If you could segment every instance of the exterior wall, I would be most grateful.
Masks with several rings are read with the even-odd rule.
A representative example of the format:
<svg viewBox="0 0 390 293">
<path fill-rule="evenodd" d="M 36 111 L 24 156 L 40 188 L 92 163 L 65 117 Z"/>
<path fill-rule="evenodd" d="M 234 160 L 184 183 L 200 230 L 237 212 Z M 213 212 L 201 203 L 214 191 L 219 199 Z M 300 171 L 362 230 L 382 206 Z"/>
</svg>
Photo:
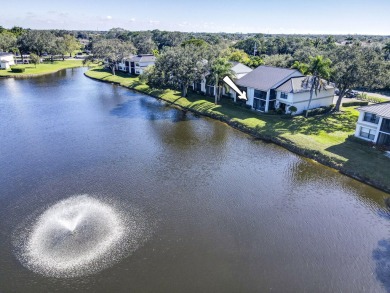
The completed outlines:
<svg viewBox="0 0 390 293">
<path fill-rule="evenodd" d="M 307 109 L 308 104 L 310 97 L 310 92 L 292 93 L 288 93 L 287 99 L 281 98 L 282 92 L 277 92 L 277 102 L 286 104 L 286 113 L 289 113 L 288 109 L 290 106 L 294 106 L 297 108 L 297 112 L 293 114 L 295 115 L 300 114 Z M 311 101 L 310 109 L 312 109 L 324 106 L 329 106 L 333 103 L 334 95 L 334 88 L 329 90 L 324 90 L 320 91 L 317 95 L 313 94 L 312 103 Z"/>
<path fill-rule="evenodd" d="M 366 112 L 362 111 L 361 110 L 356 126 L 355 133 L 355 137 L 357 137 L 364 140 L 373 142 L 375 143 L 378 139 L 379 135 L 379 131 L 382 121 L 382 117 L 380 117 L 379 122 L 378 124 L 368 122 L 363 120 Z M 376 132 L 374 139 L 371 139 L 360 136 L 361 128 L 364 127 Z"/>
<path fill-rule="evenodd" d="M 7 69 L 11 67 L 9 66 L 15 65 L 14 59 L 13 55 L 8 55 L 10 56 L 1 56 L 0 59 L 0 68 L 3 69 Z"/>
<path fill-rule="evenodd" d="M 148 66 L 153 65 L 154 65 L 155 62 L 135 62 L 135 74 L 142 74 L 143 72 Z"/>
<path fill-rule="evenodd" d="M 125 60 L 121 60 L 123 61 L 117 63 L 116 69 L 120 71 L 126 72 L 126 69 Z"/>
<path fill-rule="evenodd" d="M 248 101 L 247 99 L 246 104 L 252 106 L 253 109 L 254 95 L 254 88 L 249 88 L 248 86 L 247 91 L 247 97 Z"/>
</svg>

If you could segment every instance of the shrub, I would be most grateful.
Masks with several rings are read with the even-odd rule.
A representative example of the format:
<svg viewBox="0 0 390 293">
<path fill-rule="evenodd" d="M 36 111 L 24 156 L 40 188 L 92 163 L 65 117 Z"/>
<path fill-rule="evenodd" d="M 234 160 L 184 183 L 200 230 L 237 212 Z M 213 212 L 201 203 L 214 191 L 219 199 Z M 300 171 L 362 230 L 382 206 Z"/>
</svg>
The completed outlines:
<svg viewBox="0 0 390 293">
<path fill-rule="evenodd" d="M 308 116 L 313 116 L 323 114 L 329 113 L 333 108 L 333 105 L 329 105 L 331 106 L 325 106 L 309 110 L 308 111 Z M 307 110 L 304 110 L 303 113 L 304 117 L 306 114 Z"/>
<path fill-rule="evenodd" d="M 291 114 L 295 114 L 293 113 L 297 112 L 297 108 L 295 106 L 291 106 L 288 108 Z"/>
<path fill-rule="evenodd" d="M 17 67 L 11 67 L 11 71 L 15 73 L 21 73 L 25 72 L 25 68 Z"/>
<path fill-rule="evenodd" d="M 356 99 L 364 101 L 366 101 L 374 103 L 379 103 L 388 101 L 387 99 L 378 97 L 370 96 L 365 93 L 360 93 L 356 98 Z"/>
<path fill-rule="evenodd" d="M 368 105 L 368 102 L 366 101 L 351 101 L 353 102 L 348 102 L 342 103 L 342 106 L 345 107 L 360 106 L 364 106 Z"/>
</svg>

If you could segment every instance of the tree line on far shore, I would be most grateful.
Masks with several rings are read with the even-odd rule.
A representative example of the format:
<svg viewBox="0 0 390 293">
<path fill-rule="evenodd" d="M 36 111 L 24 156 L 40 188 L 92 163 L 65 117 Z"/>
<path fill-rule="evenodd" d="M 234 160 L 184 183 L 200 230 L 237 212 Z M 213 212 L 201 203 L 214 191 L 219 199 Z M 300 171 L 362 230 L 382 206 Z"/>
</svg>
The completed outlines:
<svg viewBox="0 0 390 293">
<path fill-rule="evenodd" d="M 157 30 L 132 32 L 119 28 L 114 28 L 107 32 L 79 31 L 48 31 L 32 30 L 15 27 L 9 30 L 0 27 L 0 50 L 21 54 L 34 53 L 39 56 L 45 53 L 51 55 L 65 55 L 81 48 L 92 52 L 90 59 L 101 61 L 105 60 L 115 75 L 115 63 L 131 54 L 154 54 L 157 58 L 155 66 L 148 68 L 142 77 L 152 86 L 179 89 L 185 97 L 189 85 L 207 75 L 207 83 L 222 87 L 221 79 L 227 75 L 234 78 L 231 68 L 231 61 L 240 62 L 252 68 L 262 65 L 299 69 L 303 74 L 313 75 L 319 81 L 324 78 L 334 82 L 339 89 L 341 98 L 350 90 L 358 88 L 366 90 L 390 90 L 390 37 L 378 36 L 325 36 L 242 34 L 212 33 L 190 33 L 161 31 Z M 337 103 L 336 110 L 341 106 Z"/>
</svg>

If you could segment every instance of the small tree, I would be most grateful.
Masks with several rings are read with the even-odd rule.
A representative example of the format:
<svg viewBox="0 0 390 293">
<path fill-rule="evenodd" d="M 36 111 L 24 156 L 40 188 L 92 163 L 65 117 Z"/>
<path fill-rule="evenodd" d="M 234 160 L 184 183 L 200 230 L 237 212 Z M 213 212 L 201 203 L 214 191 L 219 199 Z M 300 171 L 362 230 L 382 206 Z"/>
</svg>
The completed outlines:
<svg viewBox="0 0 390 293">
<path fill-rule="evenodd" d="M 307 77 L 304 81 L 305 86 L 308 87 L 310 86 L 310 96 L 306 113 L 305 117 L 307 118 L 311 103 L 312 102 L 313 94 L 317 95 L 318 92 L 325 87 L 325 84 L 323 78 L 328 79 L 330 76 L 330 70 L 331 60 L 327 58 L 325 59 L 321 56 L 318 56 L 310 58 L 310 63 L 308 67 L 307 73 L 312 75 Z"/>
<path fill-rule="evenodd" d="M 31 64 L 32 62 L 35 66 L 36 69 L 37 65 L 38 64 L 39 64 L 41 59 L 40 58 L 39 56 L 33 53 L 30 54 L 30 58 Z"/>
<path fill-rule="evenodd" d="M 71 57 L 72 52 L 76 50 L 80 49 L 81 45 L 80 42 L 72 35 L 66 34 L 63 36 L 63 40 L 66 53 L 69 53 L 69 57 Z"/>
<path fill-rule="evenodd" d="M 297 108 L 295 106 L 291 106 L 287 109 L 289 109 L 291 115 L 292 115 L 297 112 Z"/>
<path fill-rule="evenodd" d="M 224 83 L 223 79 L 227 76 L 231 78 L 231 79 L 235 79 L 235 74 L 233 70 L 232 69 L 232 63 L 230 63 L 227 59 L 219 57 L 212 64 L 210 70 L 210 76 L 215 85 L 215 104 L 217 104 L 222 94 L 222 90 L 224 85 Z"/>
</svg>

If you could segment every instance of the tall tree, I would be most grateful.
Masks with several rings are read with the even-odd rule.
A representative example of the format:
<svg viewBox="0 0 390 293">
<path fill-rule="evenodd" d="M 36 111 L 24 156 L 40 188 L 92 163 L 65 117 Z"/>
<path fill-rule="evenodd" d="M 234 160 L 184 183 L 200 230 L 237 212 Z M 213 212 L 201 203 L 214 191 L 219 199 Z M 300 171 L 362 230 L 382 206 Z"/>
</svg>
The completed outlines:
<svg viewBox="0 0 390 293">
<path fill-rule="evenodd" d="M 131 42 L 124 42 L 118 39 L 101 39 L 93 43 L 92 51 L 93 55 L 88 57 L 86 61 L 90 60 L 97 61 L 104 61 L 111 70 L 113 75 L 115 75 L 116 62 L 130 55 L 135 53 L 136 50 L 134 46 Z"/>
<path fill-rule="evenodd" d="M 69 54 L 69 57 L 73 56 L 71 55 L 73 51 L 80 49 L 81 45 L 80 43 L 73 35 L 65 34 L 63 37 L 64 46 L 65 48 L 65 52 Z"/>
<path fill-rule="evenodd" d="M 219 101 L 222 94 L 222 90 L 224 85 L 224 83 L 223 79 L 227 76 L 232 79 L 235 79 L 235 74 L 233 70 L 232 69 L 232 63 L 227 60 L 227 59 L 219 57 L 212 63 L 210 69 L 210 73 L 209 75 L 212 82 L 214 82 L 215 86 L 215 104 L 218 104 L 218 100 Z"/>
<path fill-rule="evenodd" d="M 385 58 L 386 60 L 390 60 L 390 42 L 387 42 L 383 48 L 382 49 L 385 54 Z"/>
<path fill-rule="evenodd" d="M 49 53 L 55 45 L 56 38 L 55 35 L 48 31 L 43 31 L 29 30 L 20 35 L 18 39 L 17 44 L 19 50 L 21 54 L 24 53 L 33 52 L 40 56 L 45 52 Z"/>
<path fill-rule="evenodd" d="M 16 48 L 16 43 L 17 39 L 16 39 L 15 35 L 9 32 L 4 30 L 4 31 L 0 33 L 0 51 L 8 52 L 12 50 L 15 46 Z"/>
<path fill-rule="evenodd" d="M 336 85 L 339 90 L 339 95 L 335 107 L 335 111 L 340 111 L 342 99 L 348 91 L 360 86 L 364 83 L 364 80 L 369 72 L 366 72 L 365 67 L 362 48 L 353 44 L 352 46 L 347 46 L 339 47 L 333 52 L 332 57 L 332 72 L 331 79 Z"/>
<path fill-rule="evenodd" d="M 188 46 L 180 47 L 166 48 L 158 57 L 156 61 L 155 66 L 148 77 L 149 85 L 156 87 L 168 87 L 177 89 L 182 91 L 182 95 L 183 97 L 187 96 L 187 91 L 189 86 L 194 83 L 194 81 L 199 80 L 206 74 L 207 68 L 206 51 L 203 47 L 199 47 L 191 45 L 186 45 Z"/>
<path fill-rule="evenodd" d="M 135 46 L 138 54 L 150 54 L 154 51 L 153 50 L 157 49 L 157 45 L 154 42 L 152 38 L 153 37 L 152 33 L 147 31 L 148 32 L 139 32 L 134 36 L 131 39 Z"/>
<path fill-rule="evenodd" d="M 310 109 L 311 101 L 312 103 L 313 94 L 317 95 L 319 91 L 320 91 L 325 87 L 325 83 L 324 79 L 328 80 L 330 76 L 330 70 L 331 60 L 320 55 L 315 57 L 310 58 L 310 62 L 306 73 L 311 75 L 305 79 L 306 86 L 310 88 L 310 95 L 308 103 L 307 111 L 306 112 L 305 117 L 308 117 L 308 113 Z M 302 63 L 301 66 L 302 69 Z"/>
</svg>

